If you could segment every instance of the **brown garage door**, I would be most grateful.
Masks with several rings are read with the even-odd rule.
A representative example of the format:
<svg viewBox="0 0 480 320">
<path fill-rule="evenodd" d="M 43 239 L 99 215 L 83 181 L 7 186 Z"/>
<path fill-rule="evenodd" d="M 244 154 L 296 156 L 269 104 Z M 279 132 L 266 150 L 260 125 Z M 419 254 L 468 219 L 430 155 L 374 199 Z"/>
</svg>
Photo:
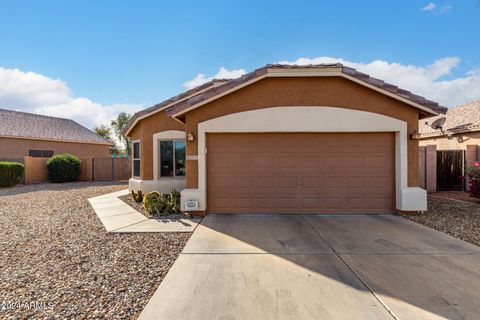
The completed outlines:
<svg viewBox="0 0 480 320">
<path fill-rule="evenodd" d="M 207 211 L 211 213 L 392 213 L 394 206 L 394 133 L 264 133 L 224 134 L 207 134 Z"/>
</svg>

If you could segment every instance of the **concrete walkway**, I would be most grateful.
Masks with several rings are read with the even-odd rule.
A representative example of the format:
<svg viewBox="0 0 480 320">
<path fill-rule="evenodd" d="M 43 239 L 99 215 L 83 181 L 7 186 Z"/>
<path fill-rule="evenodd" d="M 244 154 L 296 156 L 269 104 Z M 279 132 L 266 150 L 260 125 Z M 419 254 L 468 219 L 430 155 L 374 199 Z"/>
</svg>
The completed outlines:
<svg viewBox="0 0 480 320">
<path fill-rule="evenodd" d="M 154 232 L 192 232 L 202 219 L 182 219 L 178 220 L 160 219 L 156 219 L 148 218 L 134 209 L 118 198 L 129 193 L 128 189 L 119 191 L 88 199 L 95 212 L 108 233 L 131 233 Z"/>
<path fill-rule="evenodd" d="M 478 319 L 480 310 L 480 248 L 400 217 L 354 215 L 350 216 L 288 215 L 208 215 L 197 228 L 181 254 L 142 313 L 139 319 L 381 319 Z"/>
</svg>

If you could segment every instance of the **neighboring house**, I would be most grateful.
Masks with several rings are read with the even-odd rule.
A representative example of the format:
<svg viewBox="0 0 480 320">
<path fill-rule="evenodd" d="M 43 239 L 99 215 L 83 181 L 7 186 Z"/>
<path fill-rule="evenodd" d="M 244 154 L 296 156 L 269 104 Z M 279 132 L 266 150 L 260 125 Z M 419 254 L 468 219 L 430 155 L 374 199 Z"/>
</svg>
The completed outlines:
<svg viewBox="0 0 480 320">
<path fill-rule="evenodd" d="M 306 66 L 268 65 L 234 80 L 215 80 L 181 94 L 134 115 L 124 133 L 132 139 L 132 177 L 129 182 L 129 189 L 168 191 L 173 187 L 181 190 L 181 210 L 192 211 L 185 206 L 198 203 L 197 214 L 216 213 L 392 213 L 396 210 L 426 210 L 426 191 L 418 187 L 418 142 L 410 136 L 418 131 L 418 120 L 443 113 L 447 110 L 431 101 L 340 64 Z"/>
<path fill-rule="evenodd" d="M 466 150 L 467 145 L 480 145 L 480 100 L 477 100 L 448 109 L 447 114 L 421 120 L 419 123 L 420 146 L 436 145 L 438 150 Z M 446 118 L 443 128 L 446 135 L 439 130 L 435 130 L 431 128 L 430 124 L 441 116 Z"/>
<path fill-rule="evenodd" d="M 467 185 L 460 177 L 465 175 L 465 165 L 472 164 L 480 159 L 480 100 L 476 100 L 469 103 L 463 104 L 450 109 L 443 115 L 421 120 L 419 124 L 420 166 L 420 185 L 429 191 L 454 190 L 464 190 Z M 441 117 L 445 117 L 446 121 L 443 125 L 443 132 L 440 130 L 435 130 L 429 125 L 434 121 Z"/>
<path fill-rule="evenodd" d="M 50 157 L 55 154 L 66 153 L 72 154 L 81 158 L 104 157 L 110 157 L 109 150 L 110 142 L 72 120 L 14 111 L 10 110 L 0 109 L 0 160 L 13 160 L 20 161 L 25 157 Z"/>
</svg>

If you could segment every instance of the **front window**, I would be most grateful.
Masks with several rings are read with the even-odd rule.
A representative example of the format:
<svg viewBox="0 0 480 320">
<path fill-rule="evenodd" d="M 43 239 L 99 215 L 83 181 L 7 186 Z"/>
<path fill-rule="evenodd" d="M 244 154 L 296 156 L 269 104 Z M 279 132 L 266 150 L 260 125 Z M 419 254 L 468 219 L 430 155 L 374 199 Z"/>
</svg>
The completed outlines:
<svg viewBox="0 0 480 320">
<path fill-rule="evenodd" d="M 181 140 L 175 140 L 171 141 L 160 141 L 160 177 L 172 177 L 185 176 L 185 141 Z"/>
<path fill-rule="evenodd" d="M 54 155 L 54 151 L 50 150 L 29 150 L 29 156 L 32 157 L 42 157 L 49 158 L 53 156 Z"/>
<path fill-rule="evenodd" d="M 136 177 L 140 177 L 140 143 L 139 141 L 135 141 L 132 143 L 133 155 L 132 159 L 133 163 L 133 176 Z"/>
</svg>

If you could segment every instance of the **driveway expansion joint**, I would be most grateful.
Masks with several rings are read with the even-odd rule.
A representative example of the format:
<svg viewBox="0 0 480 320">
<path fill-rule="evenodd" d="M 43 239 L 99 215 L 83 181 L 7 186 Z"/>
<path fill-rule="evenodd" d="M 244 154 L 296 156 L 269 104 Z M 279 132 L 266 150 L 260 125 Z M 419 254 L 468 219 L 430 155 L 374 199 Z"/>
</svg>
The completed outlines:
<svg viewBox="0 0 480 320">
<path fill-rule="evenodd" d="M 392 318 L 396 320 L 400 320 L 383 300 L 379 295 L 377 295 L 371 286 L 354 270 L 352 266 L 345 261 L 340 255 L 326 240 L 308 221 L 304 216 L 305 215 L 301 215 L 301 216 L 307 225 L 309 225 L 311 229 L 313 229 L 314 233 L 322 240 L 347 267 L 364 285 L 376 299 L 386 310 L 392 317 Z"/>
</svg>

